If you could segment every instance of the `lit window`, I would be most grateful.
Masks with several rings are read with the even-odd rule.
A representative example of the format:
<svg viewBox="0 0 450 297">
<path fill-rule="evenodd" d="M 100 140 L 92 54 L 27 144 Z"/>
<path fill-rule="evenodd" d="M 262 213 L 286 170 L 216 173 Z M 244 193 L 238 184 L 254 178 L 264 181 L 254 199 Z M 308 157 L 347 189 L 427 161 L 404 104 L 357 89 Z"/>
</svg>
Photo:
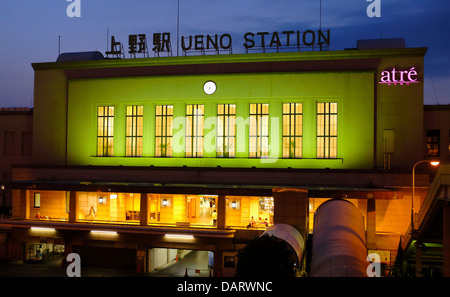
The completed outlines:
<svg viewBox="0 0 450 297">
<path fill-rule="evenodd" d="M 34 193 L 34 208 L 40 208 L 40 202 L 41 204 L 40 200 L 41 196 L 40 193 Z"/>
<path fill-rule="evenodd" d="M 274 211 L 274 201 L 273 197 L 264 197 L 242 196 L 227 196 L 226 213 L 225 211 L 226 221 L 226 226 L 231 228 L 240 227 L 244 227 L 248 229 L 264 229 L 272 225 L 273 225 Z"/>
<path fill-rule="evenodd" d="M 203 157 L 203 135 L 204 113 L 204 105 L 187 105 L 186 108 L 186 157 Z"/>
<path fill-rule="evenodd" d="M 169 105 L 157 105 L 156 108 L 156 129 L 155 134 L 156 138 L 155 145 L 155 157 L 172 157 L 172 143 L 173 111 L 173 106 Z"/>
<path fill-rule="evenodd" d="M 143 137 L 143 106 L 127 106 L 126 111 L 126 157 L 137 157 L 142 156 L 142 151 L 143 143 L 142 145 Z"/>
<path fill-rule="evenodd" d="M 266 156 L 268 156 L 269 147 L 268 143 L 269 139 L 269 104 L 263 104 L 260 103 L 256 104 L 250 104 L 250 114 L 249 137 L 249 158 L 256 158 Z"/>
<path fill-rule="evenodd" d="M 318 103 L 317 106 L 317 158 L 337 158 L 337 103 Z"/>
<path fill-rule="evenodd" d="M 427 157 L 439 157 L 440 155 L 440 130 L 427 130 L 426 152 Z"/>
<path fill-rule="evenodd" d="M 302 103 L 284 103 L 283 108 L 283 158 L 302 158 Z"/>
<path fill-rule="evenodd" d="M 114 106 L 98 106 L 97 120 L 98 124 L 97 129 L 97 156 L 113 156 L 113 149 L 114 127 Z"/>
<path fill-rule="evenodd" d="M 217 107 L 217 138 L 216 142 L 217 146 L 217 157 L 235 157 L 235 151 L 236 123 L 236 104 L 218 104 Z"/>
</svg>

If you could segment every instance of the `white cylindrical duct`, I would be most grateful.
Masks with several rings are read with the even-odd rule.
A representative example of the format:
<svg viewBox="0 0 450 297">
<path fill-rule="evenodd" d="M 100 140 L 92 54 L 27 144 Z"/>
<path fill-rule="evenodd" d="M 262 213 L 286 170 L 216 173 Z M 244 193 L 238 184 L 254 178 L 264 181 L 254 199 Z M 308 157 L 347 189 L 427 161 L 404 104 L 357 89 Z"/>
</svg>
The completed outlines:
<svg viewBox="0 0 450 297">
<path fill-rule="evenodd" d="M 292 226 L 287 224 L 276 224 L 268 228 L 267 228 L 263 235 L 266 234 L 274 236 L 285 241 L 292 247 L 296 254 L 298 262 L 300 263 L 302 259 L 304 248 L 305 250 L 304 240 L 298 230 Z"/>
<path fill-rule="evenodd" d="M 310 276 L 315 277 L 363 277 L 367 276 L 366 268 L 370 264 L 367 260 L 367 250 L 365 236 L 364 220 L 360 210 L 349 201 L 340 199 L 333 199 L 327 201 L 318 207 L 314 216 L 314 225 Z"/>
</svg>

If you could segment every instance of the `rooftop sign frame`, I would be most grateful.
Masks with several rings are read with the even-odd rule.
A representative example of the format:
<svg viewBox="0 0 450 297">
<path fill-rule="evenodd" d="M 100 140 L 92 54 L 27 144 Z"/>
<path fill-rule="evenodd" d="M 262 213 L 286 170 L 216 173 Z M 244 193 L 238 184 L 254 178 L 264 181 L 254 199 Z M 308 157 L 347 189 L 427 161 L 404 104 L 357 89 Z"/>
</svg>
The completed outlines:
<svg viewBox="0 0 450 297">
<path fill-rule="evenodd" d="M 266 51 L 274 52 L 287 51 L 300 51 L 304 50 L 315 51 L 323 51 L 329 49 L 331 38 L 330 29 L 324 30 L 320 29 L 316 31 L 310 30 L 301 31 L 297 30 L 266 32 L 268 31 L 254 32 L 248 32 L 243 35 L 244 42 L 242 45 L 247 55 L 251 50 L 266 53 Z M 201 34 L 185 36 L 181 36 L 180 40 L 182 53 L 185 57 L 189 54 L 195 55 L 218 54 L 224 53 L 229 54 L 233 54 L 233 38 L 230 34 L 226 33 L 224 34 Z M 173 57 L 171 37 L 169 32 L 163 33 L 153 33 L 152 43 L 154 45 L 151 49 L 154 53 L 154 57 L 158 57 L 162 54 Z M 146 34 L 133 34 L 128 36 L 128 53 L 131 58 L 137 58 L 135 54 L 142 54 L 145 59 L 149 57 Z M 116 40 L 115 36 L 111 36 L 111 42 L 105 55 L 109 58 L 110 54 L 114 58 L 125 58 L 125 48 L 122 42 Z"/>
</svg>

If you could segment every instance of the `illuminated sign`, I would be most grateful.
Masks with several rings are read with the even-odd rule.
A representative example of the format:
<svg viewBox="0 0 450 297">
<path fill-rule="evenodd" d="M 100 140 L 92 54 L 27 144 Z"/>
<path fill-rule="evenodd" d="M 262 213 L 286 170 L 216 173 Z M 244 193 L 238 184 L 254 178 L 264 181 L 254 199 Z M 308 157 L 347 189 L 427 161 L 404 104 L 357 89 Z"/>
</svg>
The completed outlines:
<svg viewBox="0 0 450 297">
<path fill-rule="evenodd" d="M 243 35 L 244 43 L 243 43 L 246 53 L 250 50 L 259 50 L 263 52 L 270 50 L 296 49 L 299 51 L 302 49 L 308 49 L 312 50 L 317 49 L 321 51 L 328 48 L 330 44 L 330 30 L 323 31 L 321 30 L 316 31 L 306 30 L 306 31 L 256 32 L 248 32 Z M 181 48 L 185 56 L 189 52 L 193 52 L 204 55 L 206 51 L 215 51 L 216 55 L 221 51 L 227 51 L 232 54 L 232 47 L 233 41 L 231 34 L 216 34 L 214 35 L 199 35 L 181 36 Z M 146 57 L 148 57 L 146 34 L 137 34 L 128 36 L 128 52 L 130 56 L 136 58 L 136 54 L 142 54 Z M 165 52 L 168 56 L 172 54 L 170 33 L 153 33 L 153 46 L 152 50 L 156 56 Z M 112 55 L 116 58 L 125 58 L 124 48 L 121 42 L 116 41 L 115 37 L 112 35 L 110 46 L 106 52 L 107 56 Z"/>
<path fill-rule="evenodd" d="M 398 69 L 394 68 L 391 70 L 385 70 L 381 72 L 381 77 L 379 82 L 380 84 L 397 85 L 397 84 L 402 85 L 407 85 L 415 83 L 419 83 L 417 76 L 418 74 L 414 67 L 413 67 L 408 70 L 396 70 Z"/>
<path fill-rule="evenodd" d="M 296 48 L 305 47 L 311 47 L 318 46 L 321 50 L 324 46 L 328 47 L 330 44 L 330 30 L 326 30 L 326 35 L 321 29 L 316 32 L 311 30 L 307 30 L 303 32 L 299 31 L 287 31 L 268 33 L 270 32 L 261 32 L 253 33 L 249 32 L 244 35 L 245 42 L 244 46 L 247 50 L 255 47 L 263 48 L 267 48 L 298 47 Z M 255 40 L 255 36 L 259 41 L 258 46 Z"/>
<path fill-rule="evenodd" d="M 136 54 L 142 54 L 144 58 L 149 56 L 147 43 L 146 34 L 136 34 L 132 35 L 129 35 L 128 42 L 128 52 L 130 56 L 136 58 Z M 154 33 L 153 36 L 153 46 L 152 50 L 158 57 L 160 53 L 166 52 L 171 56 L 172 52 L 170 40 L 170 33 Z M 115 36 L 111 36 L 111 42 L 109 50 L 105 52 L 108 58 L 110 54 L 115 58 L 124 58 L 125 56 L 124 50 L 123 46 L 121 42 L 116 41 Z"/>
<path fill-rule="evenodd" d="M 232 42 L 231 35 L 227 34 L 220 35 L 216 34 L 214 36 L 206 35 L 207 36 L 202 35 L 198 35 L 186 37 L 182 36 L 181 39 L 181 46 L 184 52 L 192 49 L 200 51 L 207 50 L 215 50 L 217 51 L 221 49 L 224 50 L 231 50 Z M 188 42 L 185 42 L 187 38 Z M 206 47 L 205 45 L 206 42 Z"/>
</svg>

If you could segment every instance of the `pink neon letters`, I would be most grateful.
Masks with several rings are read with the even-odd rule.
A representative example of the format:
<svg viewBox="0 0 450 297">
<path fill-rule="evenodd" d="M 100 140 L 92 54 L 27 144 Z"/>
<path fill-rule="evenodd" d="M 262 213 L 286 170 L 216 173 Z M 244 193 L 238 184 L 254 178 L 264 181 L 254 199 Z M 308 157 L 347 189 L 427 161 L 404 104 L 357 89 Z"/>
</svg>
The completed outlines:
<svg viewBox="0 0 450 297">
<path fill-rule="evenodd" d="M 396 70 L 396 68 L 392 68 L 394 69 L 387 71 L 389 70 L 382 71 L 381 76 L 381 78 L 379 82 L 381 84 L 395 85 L 399 84 L 400 85 L 404 85 L 404 84 L 408 85 L 412 83 L 419 83 L 417 76 L 418 74 L 414 67 L 413 67 L 409 70 Z"/>
</svg>

